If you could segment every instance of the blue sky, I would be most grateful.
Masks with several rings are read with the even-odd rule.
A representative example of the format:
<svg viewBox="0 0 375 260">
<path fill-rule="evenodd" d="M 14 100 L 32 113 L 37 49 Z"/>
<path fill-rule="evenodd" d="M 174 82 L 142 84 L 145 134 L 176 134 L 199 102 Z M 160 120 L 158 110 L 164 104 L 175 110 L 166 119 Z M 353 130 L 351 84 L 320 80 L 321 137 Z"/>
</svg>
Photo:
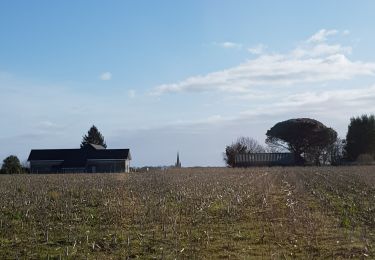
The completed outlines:
<svg viewBox="0 0 375 260">
<path fill-rule="evenodd" d="M 344 137 L 351 116 L 375 112 L 375 34 L 374 1 L 310 1 L 260 1 L 191 1 L 0 1 L 0 114 L 2 121 L 0 131 L 0 159 L 14 153 L 25 161 L 31 148 L 78 148 L 82 137 L 92 124 L 96 125 L 105 137 L 109 148 L 131 148 L 135 166 L 173 164 L 178 150 L 184 166 L 223 165 L 222 156 L 225 146 L 241 135 L 253 137 L 262 143 L 267 129 L 279 121 L 297 117 L 312 117 L 337 130 L 340 136 Z"/>
</svg>

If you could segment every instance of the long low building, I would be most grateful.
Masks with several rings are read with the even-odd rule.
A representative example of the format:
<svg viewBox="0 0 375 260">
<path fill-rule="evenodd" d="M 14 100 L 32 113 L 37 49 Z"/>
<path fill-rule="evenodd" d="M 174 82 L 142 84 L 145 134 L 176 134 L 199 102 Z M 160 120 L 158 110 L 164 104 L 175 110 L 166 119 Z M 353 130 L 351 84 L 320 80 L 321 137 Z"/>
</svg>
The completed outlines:
<svg viewBox="0 0 375 260">
<path fill-rule="evenodd" d="M 293 154 L 291 153 L 245 153 L 243 154 L 237 154 L 235 157 L 235 166 L 238 167 L 264 166 L 286 166 L 295 165 L 295 159 Z"/>
<path fill-rule="evenodd" d="M 68 172 L 75 173 L 81 173 L 88 172 L 86 173 L 107 172 L 129 172 L 131 156 L 129 149 L 107 149 L 103 146 L 92 144 L 87 144 L 79 149 L 53 149 L 31 150 L 28 160 L 30 163 L 30 173 L 64 173 Z"/>
</svg>

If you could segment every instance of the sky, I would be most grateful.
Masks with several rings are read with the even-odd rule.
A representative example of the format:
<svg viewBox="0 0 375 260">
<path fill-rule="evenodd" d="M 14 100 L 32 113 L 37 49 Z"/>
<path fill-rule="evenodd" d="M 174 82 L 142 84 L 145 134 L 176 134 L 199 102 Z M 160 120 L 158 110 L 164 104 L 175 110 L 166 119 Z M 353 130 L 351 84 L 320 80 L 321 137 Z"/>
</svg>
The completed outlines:
<svg viewBox="0 0 375 260">
<path fill-rule="evenodd" d="M 171 0 L 147 1 L 49 1 L 45 0 L 23 1 L 0 1 L 0 161 L 12 153 L 25 162 L 31 149 L 77 148 L 90 127 L 94 124 L 104 136 L 109 148 L 130 148 L 133 166 L 173 165 L 178 151 L 183 166 L 224 166 L 223 155 L 225 147 L 241 136 L 249 136 L 264 144 L 266 131 L 278 122 L 292 118 L 306 117 L 313 118 L 336 130 L 341 137 L 345 137 L 350 117 L 375 113 L 375 15 L 375 1 L 318 0 L 314 1 L 228 1 L 206 0 L 175 1 Z"/>
</svg>

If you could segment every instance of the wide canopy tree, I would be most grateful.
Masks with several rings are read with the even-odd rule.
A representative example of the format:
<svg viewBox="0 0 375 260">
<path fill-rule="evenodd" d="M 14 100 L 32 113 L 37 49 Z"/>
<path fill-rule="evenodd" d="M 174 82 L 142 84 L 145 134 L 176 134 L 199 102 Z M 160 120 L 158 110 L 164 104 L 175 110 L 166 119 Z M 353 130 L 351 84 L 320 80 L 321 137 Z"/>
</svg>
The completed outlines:
<svg viewBox="0 0 375 260">
<path fill-rule="evenodd" d="M 305 163 L 307 158 L 313 158 L 315 164 L 319 164 L 319 158 L 322 152 L 336 141 L 337 137 L 336 131 L 328 127 L 316 120 L 308 118 L 298 118 L 296 119 L 291 119 L 284 121 L 278 123 L 268 130 L 266 134 L 267 138 L 265 142 L 271 146 L 281 147 L 286 149 L 293 153 L 297 164 L 301 164 Z"/>
</svg>

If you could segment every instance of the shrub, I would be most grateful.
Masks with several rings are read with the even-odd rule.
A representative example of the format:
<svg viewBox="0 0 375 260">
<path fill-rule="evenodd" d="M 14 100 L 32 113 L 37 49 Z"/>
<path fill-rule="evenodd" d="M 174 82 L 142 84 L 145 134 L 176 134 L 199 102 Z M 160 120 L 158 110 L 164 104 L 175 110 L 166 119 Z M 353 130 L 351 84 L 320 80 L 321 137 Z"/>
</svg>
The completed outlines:
<svg viewBox="0 0 375 260">
<path fill-rule="evenodd" d="M 17 156 L 12 155 L 10 156 L 9 156 L 3 160 L 3 164 L 1 169 L 1 173 L 4 174 L 19 174 L 23 172 L 23 170 L 20 162 Z"/>
</svg>

